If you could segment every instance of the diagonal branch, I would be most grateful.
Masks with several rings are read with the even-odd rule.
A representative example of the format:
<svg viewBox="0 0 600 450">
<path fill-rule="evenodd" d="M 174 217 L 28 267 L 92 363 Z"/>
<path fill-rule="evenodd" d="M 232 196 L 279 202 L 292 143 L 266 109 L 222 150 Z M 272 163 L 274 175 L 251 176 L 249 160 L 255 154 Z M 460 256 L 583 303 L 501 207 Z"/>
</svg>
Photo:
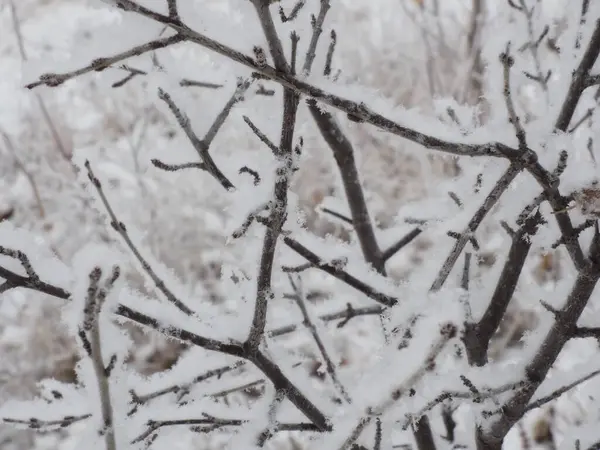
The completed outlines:
<svg viewBox="0 0 600 450">
<path fill-rule="evenodd" d="M 526 219 L 525 223 L 512 237 L 512 241 L 506 261 L 489 304 L 480 320 L 475 323 L 466 323 L 463 339 L 470 365 L 484 366 L 488 361 L 487 351 L 491 338 L 499 327 L 514 293 L 531 246 L 531 238 L 536 232 L 542 220 L 540 212 Z"/>
<path fill-rule="evenodd" d="M 82 68 L 61 74 L 50 73 L 40 76 L 39 80 L 26 85 L 25 88 L 32 89 L 41 85 L 52 87 L 58 86 L 69 80 L 94 71 L 99 72 L 127 59 L 153 51 L 171 46 L 186 40 L 186 36 L 177 34 L 169 37 L 155 40 L 132 48 L 126 51 L 108 57 L 98 58 L 94 60 L 88 65 Z"/>
<path fill-rule="evenodd" d="M 117 0 L 117 7 L 123 10 L 133 12 L 168 26 L 178 33 L 164 46 L 185 40 L 199 45 L 235 61 L 299 94 L 308 96 L 366 122 L 378 128 L 417 143 L 426 148 L 456 155 L 471 156 L 490 156 L 506 158 L 516 158 L 520 155 L 513 149 L 501 143 L 468 144 L 444 140 L 404 126 L 370 109 L 363 103 L 357 102 L 335 95 L 266 64 L 260 64 L 251 57 L 204 35 L 190 28 L 180 20 L 175 20 L 137 4 L 131 0 Z M 135 51 L 131 50 L 115 56 L 97 60 L 84 68 L 61 74 L 50 73 L 42 75 L 39 80 L 26 86 L 31 89 L 40 85 L 57 86 L 70 79 L 95 70 L 102 70 L 131 56 L 136 56 Z M 150 48 L 143 51 L 153 50 Z"/>
<path fill-rule="evenodd" d="M 526 411 L 530 411 L 538 408 L 558 398 L 567 392 L 573 389 L 583 383 L 599 375 L 600 375 L 600 370 L 596 370 L 566 385 L 546 396 L 542 397 L 531 403 L 527 406 Z"/>
<path fill-rule="evenodd" d="M 423 232 L 420 228 L 415 228 L 404 236 L 394 244 L 385 250 L 382 254 L 382 260 L 386 261 L 393 257 L 396 254 L 403 248 L 409 244 L 417 237 Z"/>
<path fill-rule="evenodd" d="M 110 224 L 113 228 L 121 237 L 134 256 L 141 265 L 144 271 L 152 280 L 157 288 L 166 298 L 172 304 L 187 315 L 192 315 L 193 311 L 188 307 L 179 299 L 175 295 L 166 285 L 164 281 L 158 276 L 147 261 L 142 255 L 131 239 L 125 225 L 119 220 L 111 206 L 105 194 L 100 181 L 93 172 L 89 161 L 85 161 L 85 166 L 87 170 L 89 179 L 96 190 L 111 220 Z"/>
<path fill-rule="evenodd" d="M 590 72 L 599 56 L 600 52 L 600 18 L 596 22 L 595 28 L 587 48 L 576 70 L 573 72 L 571 82 L 568 91 L 564 100 L 558 117 L 555 124 L 555 129 L 565 133 L 568 128 L 584 90 L 590 86 L 589 81 Z"/>
<path fill-rule="evenodd" d="M 495 450 L 500 449 L 505 436 L 515 423 L 523 416 L 532 397 L 547 375 L 567 341 L 572 338 L 573 331 L 580 316 L 587 305 L 593 293 L 600 278 L 600 267 L 597 262 L 600 255 L 600 235 L 597 228 L 590 247 L 590 260 L 595 262 L 580 270 L 569 295 L 563 307 L 554 311 L 555 319 L 553 325 L 547 333 L 539 349 L 525 369 L 526 379 L 526 385 L 512 396 L 501 408 L 502 413 L 486 430 L 478 429 L 477 436 L 477 447 Z"/>
<path fill-rule="evenodd" d="M 368 209 L 365 194 L 359 176 L 354 155 L 354 149 L 351 142 L 343 132 L 332 114 L 319 107 L 313 99 L 306 101 L 313 119 L 325 141 L 331 149 L 341 177 L 351 215 L 352 224 L 359 242 L 364 260 L 380 273 L 385 273 L 385 262 L 382 256 L 376 239 L 374 227 Z"/>
<path fill-rule="evenodd" d="M 285 244 L 308 261 L 317 268 L 329 274 L 364 294 L 368 297 L 383 305 L 388 307 L 396 305 L 398 302 L 397 298 L 391 296 L 380 292 L 351 275 L 335 264 L 322 261 L 320 257 L 298 242 L 287 236 L 283 238 Z"/>
<path fill-rule="evenodd" d="M 521 171 L 522 169 L 519 165 L 511 164 L 501 177 L 483 202 L 482 206 L 478 209 L 469 222 L 465 230 L 456 241 L 450 253 L 444 263 L 432 285 L 430 290 L 434 292 L 441 289 L 458 260 L 462 252 L 471 239 L 473 235 L 480 225 L 485 217 L 495 205 L 506 190 Z"/>
<path fill-rule="evenodd" d="M 334 365 L 317 330 L 316 326 L 312 321 L 306 305 L 304 293 L 300 284 L 301 280 L 300 279 L 294 280 L 291 275 L 287 275 L 295 292 L 294 299 L 303 316 L 304 322 L 308 328 L 325 362 L 326 369 L 332 380 L 334 385 L 347 403 L 352 403 L 350 395 L 339 379 Z"/>
</svg>

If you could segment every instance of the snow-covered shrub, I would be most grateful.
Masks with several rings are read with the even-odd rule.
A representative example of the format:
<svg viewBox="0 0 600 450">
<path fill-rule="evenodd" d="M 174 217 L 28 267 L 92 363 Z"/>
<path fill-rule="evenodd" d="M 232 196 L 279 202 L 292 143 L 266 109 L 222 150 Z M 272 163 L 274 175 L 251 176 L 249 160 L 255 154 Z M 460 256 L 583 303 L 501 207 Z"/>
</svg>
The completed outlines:
<svg viewBox="0 0 600 450">
<path fill-rule="evenodd" d="M 100 121 L 107 134 L 105 148 L 82 141 L 72 143 L 72 184 L 80 202 L 93 202 L 79 222 L 111 231 L 102 239 L 79 239 L 66 259 L 53 246 L 54 224 L 41 216 L 46 240 L 5 221 L 0 225 L 0 293 L 13 296 L 27 292 L 61 300 L 61 323 L 79 344 L 75 384 L 53 379 L 42 382 L 37 400 L 6 402 L 0 410 L 5 422 L 44 431 L 74 427 L 74 446 L 111 449 L 178 447 L 396 448 L 400 446 L 496 449 L 530 439 L 514 425 L 538 419 L 536 411 L 554 400 L 552 443 L 590 446 L 599 439 L 592 425 L 598 412 L 584 388 L 599 371 L 594 289 L 600 277 L 600 209 L 594 152 L 596 96 L 600 78 L 594 68 L 600 49 L 600 6 L 585 0 L 576 8 L 523 0 L 498 3 L 458 21 L 476 26 L 451 28 L 462 2 L 449 2 L 431 18 L 420 1 L 411 6 L 385 0 L 374 6 L 382 20 L 404 22 L 403 9 L 418 17 L 427 42 L 433 25 L 438 25 L 427 59 L 457 73 L 457 87 L 433 79 L 440 71 L 426 68 L 434 103 L 420 110 L 403 106 L 410 89 L 375 88 L 379 65 L 364 66 L 365 77 L 348 75 L 336 52 L 359 50 L 360 31 L 347 29 L 338 15 L 343 6 L 330 1 L 268 2 L 109 0 L 94 3 L 95 29 L 80 29 L 68 59 L 33 63 L 26 86 L 35 93 L 52 88 L 68 90 L 88 82 L 87 99 L 104 105 L 106 114 L 87 120 Z M 166 371 L 146 378 L 130 365 L 139 328 L 186 345 L 183 355 Z M 417 156 L 418 168 L 386 172 L 370 153 L 400 145 Z M 339 221 L 337 232 L 323 236 L 310 226 L 298 191 L 304 190 L 323 213 Z M 459 29 L 468 29 L 471 65 L 464 71 L 432 50 L 461 39 Z M 335 163 L 343 197 L 327 186 L 293 186 L 300 176 L 322 178 L 324 154 Z M 399 191 L 411 171 L 422 175 L 425 188 L 406 204 L 390 201 Z M 146 105 L 141 120 L 110 104 L 114 89 Z M 431 166 L 433 151 L 453 156 L 454 177 L 442 180 Z M 392 66 L 405 58 L 380 34 L 383 59 Z M 365 190 L 360 170 L 382 172 Z M 76 106 L 64 121 L 78 121 Z M 177 245 L 191 249 L 182 259 Z M 582 411 L 568 413 L 575 403 Z M 153 245 L 155 239 L 173 246 Z"/>
</svg>

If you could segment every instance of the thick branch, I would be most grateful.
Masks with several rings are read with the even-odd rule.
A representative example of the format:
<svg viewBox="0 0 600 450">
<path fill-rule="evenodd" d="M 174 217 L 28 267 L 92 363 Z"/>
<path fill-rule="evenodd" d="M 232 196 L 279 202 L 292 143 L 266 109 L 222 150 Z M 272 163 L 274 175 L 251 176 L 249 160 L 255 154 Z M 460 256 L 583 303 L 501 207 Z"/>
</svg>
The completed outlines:
<svg viewBox="0 0 600 450">
<path fill-rule="evenodd" d="M 351 215 L 353 227 L 356 233 L 365 261 L 380 273 L 385 274 L 385 263 L 376 240 L 374 228 L 371 220 L 362 186 L 354 157 L 354 149 L 347 136 L 343 133 L 334 117 L 329 113 L 319 108 L 314 100 L 308 100 L 308 105 L 312 116 L 324 139 L 332 150 L 343 184 Z"/>
<path fill-rule="evenodd" d="M 596 265 L 580 271 L 563 308 L 556 311 L 554 324 L 548 332 L 537 353 L 525 369 L 527 384 L 513 395 L 511 399 L 503 405 L 501 416 L 487 429 L 479 429 L 477 436 L 478 450 L 497 450 L 501 449 L 504 438 L 513 425 L 521 418 L 526 411 L 530 400 L 547 375 L 567 341 L 571 338 L 577 322 L 592 294 L 600 277 L 600 267 Z M 598 235 L 595 235 L 592 247 L 597 249 L 598 243 Z"/>
<path fill-rule="evenodd" d="M 301 280 L 294 281 L 290 274 L 288 275 L 295 292 L 294 299 L 302 314 L 304 322 L 309 330 L 325 362 L 325 367 L 335 386 L 346 401 L 347 403 L 351 403 L 351 398 L 347 390 L 340 381 L 334 364 L 327 350 L 323 341 L 318 333 L 316 325 L 312 321 L 306 305 L 305 296 L 300 284 Z"/>
<path fill-rule="evenodd" d="M 590 71 L 594 65 L 600 53 L 600 18 L 596 22 L 595 28 L 588 46 L 577 69 L 573 72 L 570 86 L 555 124 L 555 129 L 566 133 L 580 99 L 585 89 L 590 86 L 589 81 Z"/>
<path fill-rule="evenodd" d="M 491 300 L 481 319 L 476 323 L 467 323 L 463 339 L 466 349 L 469 363 L 479 366 L 483 366 L 488 363 L 487 353 L 490 340 L 498 328 L 503 318 L 514 293 L 531 246 L 531 238 L 536 232 L 542 216 L 538 213 L 528 218 L 524 226 L 519 229 L 512 237 L 512 241 L 505 264 L 501 273 Z"/>
</svg>

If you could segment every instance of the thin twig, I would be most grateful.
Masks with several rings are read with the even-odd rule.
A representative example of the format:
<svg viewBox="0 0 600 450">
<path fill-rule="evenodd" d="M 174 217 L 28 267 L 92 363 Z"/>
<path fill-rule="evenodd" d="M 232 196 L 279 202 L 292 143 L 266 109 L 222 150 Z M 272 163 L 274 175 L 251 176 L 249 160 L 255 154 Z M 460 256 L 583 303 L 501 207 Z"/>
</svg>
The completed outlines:
<svg viewBox="0 0 600 450">
<path fill-rule="evenodd" d="M 600 370 L 596 370 L 586 375 L 567 385 L 560 388 L 548 395 L 540 398 L 533 402 L 528 405 L 526 409 L 526 412 L 536 409 L 551 401 L 556 399 L 565 393 L 571 390 L 581 384 L 599 375 L 600 374 Z"/>
<path fill-rule="evenodd" d="M 347 403 L 352 403 L 350 395 L 337 376 L 336 368 L 331 359 L 319 334 L 315 325 L 312 321 L 306 305 L 300 279 L 294 280 L 291 275 L 287 275 L 289 280 L 295 293 L 294 299 L 303 316 L 303 320 L 310 332 L 325 362 L 326 369 L 332 380 L 334 385 Z"/>
<path fill-rule="evenodd" d="M 142 255 L 131 239 L 125 225 L 119 220 L 111 206 L 105 194 L 100 181 L 93 172 L 89 161 L 85 161 L 85 167 L 88 173 L 88 178 L 96 190 L 101 201 L 111 220 L 111 225 L 115 231 L 119 234 L 125 243 L 137 260 L 141 265 L 143 269 L 153 281 L 156 287 L 166 298 L 172 304 L 187 315 L 192 315 L 193 311 L 188 307 L 179 299 L 175 295 L 166 285 L 164 281 L 157 275 L 151 266 Z"/>
</svg>

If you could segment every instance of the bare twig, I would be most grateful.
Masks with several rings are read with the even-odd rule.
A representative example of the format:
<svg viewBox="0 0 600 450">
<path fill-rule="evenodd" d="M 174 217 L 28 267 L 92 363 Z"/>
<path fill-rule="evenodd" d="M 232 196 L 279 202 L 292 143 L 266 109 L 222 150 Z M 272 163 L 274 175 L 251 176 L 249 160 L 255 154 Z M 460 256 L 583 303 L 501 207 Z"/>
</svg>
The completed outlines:
<svg viewBox="0 0 600 450">
<path fill-rule="evenodd" d="M 158 276 L 150 265 L 142 255 L 131 239 L 125 225 L 119 220 L 111 206 L 105 194 L 100 181 L 93 172 L 89 161 L 85 161 L 85 167 L 88 173 L 88 178 L 96 190 L 111 220 L 111 225 L 115 231 L 119 234 L 125 243 L 142 267 L 144 271 L 152 280 L 157 288 L 166 298 L 166 299 L 181 311 L 188 315 L 192 315 L 193 311 L 188 307 L 179 299 L 175 295 L 166 285 L 164 281 Z"/>
<path fill-rule="evenodd" d="M 301 286 L 301 279 L 294 280 L 291 275 L 288 275 L 289 280 L 295 293 L 294 299 L 302 314 L 304 322 L 308 328 L 325 362 L 326 369 L 332 380 L 334 385 L 347 403 L 352 403 L 351 398 L 348 392 L 339 379 L 335 366 L 332 361 L 319 334 L 315 325 L 312 321 L 305 302 L 304 293 Z"/>
<path fill-rule="evenodd" d="M 306 55 L 302 71 L 303 75 L 307 76 L 311 71 L 314 60 L 316 56 L 316 50 L 320 36 L 323 30 L 323 25 L 330 6 L 330 0 L 320 0 L 320 9 L 318 17 L 315 18 L 312 23 L 312 27 L 313 31 Z"/>
<path fill-rule="evenodd" d="M 322 261 L 321 258 L 305 247 L 297 241 L 287 236 L 283 239 L 287 246 L 306 259 L 317 268 L 333 276 L 343 282 L 363 293 L 368 297 L 385 306 L 393 306 L 398 303 L 397 299 L 389 295 L 379 292 L 370 286 L 359 280 L 334 264 Z"/>
<path fill-rule="evenodd" d="M 40 76 L 40 80 L 26 85 L 26 88 L 31 89 L 41 85 L 46 85 L 52 87 L 58 86 L 69 80 L 94 71 L 98 72 L 107 69 L 113 65 L 135 56 L 140 56 L 140 55 L 183 42 L 186 39 L 184 35 L 177 34 L 170 37 L 154 40 L 109 57 L 95 59 L 88 65 L 82 68 L 62 74 L 53 74 L 51 73 Z"/>
<path fill-rule="evenodd" d="M 465 230 L 456 241 L 449 255 L 445 261 L 430 289 L 434 292 L 442 288 L 465 247 L 485 217 L 498 201 L 502 195 L 521 171 L 522 169 L 518 166 L 511 164 L 498 181 L 484 201 L 482 205 L 470 220 Z"/>
<path fill-rule="evenodd" d="M 63 429 L 75 423 L 80 422 L 92 417 L 91 413 L 82 415 L 74 416 L 67 416 L 54 420 L 42 420 L 35 418 L 31 418 L 26 420 L 22 419 L 8 418 L 2 418 L 3 422 L 11 424 L 16 424 L 25 425 L 30 428 L 36 430 L 59 429 Z"/>
<path fill-rule="evenodd" d="M 569 391 L 583 383 L 599 375 L 600 374 L 600 370 L 596 370 L 578 379 L 573 382 L 566 385 L 546 396 L 542 397 L 531 403 L 527 406 L 526 411 L 530 411 L 538 408 L 558 398 L 565 393 Z"/>
<path fill-rule="evenodd" d="M 423 232 L 420 228 L 416 228 L 409 232 L 397 242 L 384 251 L 382 255 L 382 260 L 386 261 L 395 255 L 396 253 L 409 244 L 417 237 Z"/>
<path fill-rule="evenodd" d="M 234 93 L 217 116 L 215 120 L 202 140 L 198 138 L 191 126 L 188 116 L 175 104 L 170 95 L 163 90 L 159 88 L 159 98 L 166 103 L 195 149 L 201 159 L 201 168 L 205 170 L 217 180 L 225 189 L 230 190 L 234 188 L 233 184 L 229 180 L 221 171 L 215 163 L 209 152 L 210 145 L 223 125 L 234 105 L 239 102 L 252 83 L 252 79 L 248 79 L 239 83 Z"/>
<path fill-rule="evenodd" d="M 525 151 L 528 149 L 526 137 L 526 133 L 520 121 L 520 119 L 517 113 L 514 105 L 510 83 L 510 70 L 514 63 L 514 59 L 510 54 L 510 42 L 507 46 L 506 51 L 499 56 L 503 67 L 504 87 L 503 92 L 510 122 L 514 127 L 520 150 Z"/>
<path fill-rule="evenodd" d="M 278 147 L 254 124 L 248 116 L 243 116 L 244 121 L 250 128 L 257 137 L 269 148 L 270 148 L 273 154 L 278 154 L 280 151 Z"/>
</svg>

